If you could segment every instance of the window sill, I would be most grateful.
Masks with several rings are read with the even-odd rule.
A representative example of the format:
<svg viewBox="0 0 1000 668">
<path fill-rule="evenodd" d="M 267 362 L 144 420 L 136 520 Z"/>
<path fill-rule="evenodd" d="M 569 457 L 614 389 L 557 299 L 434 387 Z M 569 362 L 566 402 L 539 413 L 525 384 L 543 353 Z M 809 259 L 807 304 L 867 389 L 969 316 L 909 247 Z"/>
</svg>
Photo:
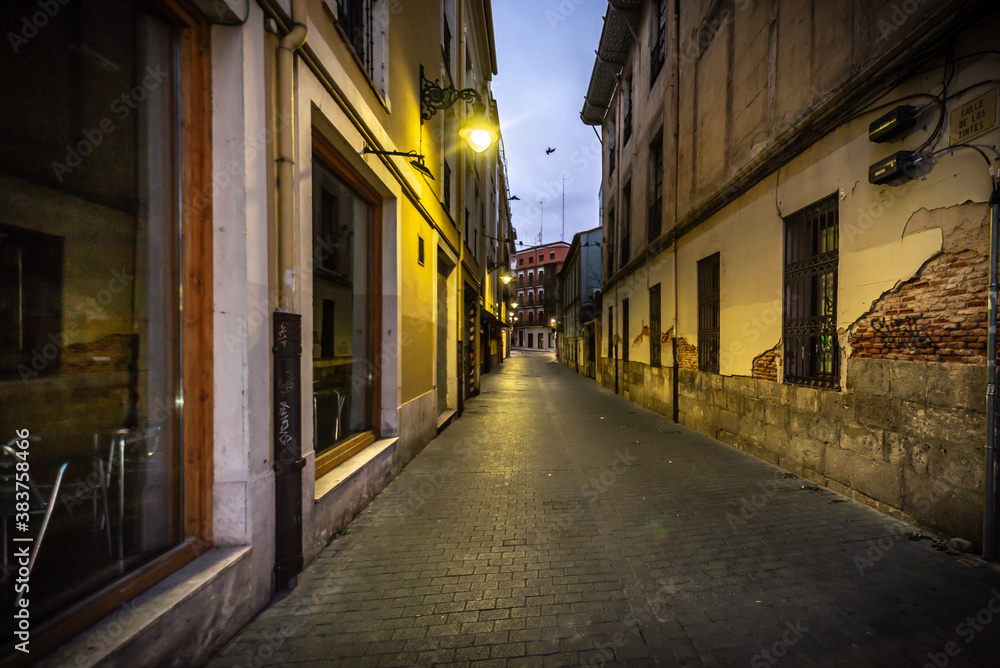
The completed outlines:
<svg viewBox="0 0 1000 668">
<path fill-rule="evenodd" d="M 142 641 L 142 636 L 148 633 L 151 626 L 158 624 L 169 624 L 172 613 L 183 614 L 182 607 L 199 592 L 209 587 L 252 553 L 252 546 L 213 548 L 141 594 L 125 606 L 78 635 L 44 658 L 44 665 L 71 665 L 79 667 L 103 665 L 107 661 L 113 661 L 116 655 L 129 652 L 129 645 Z M 95 642 L 95 638 L 105 640 Z"/>
<path fill-rule="evenodd" d="M 323 476 L 354 456 L 376 441 L 375 436 L 370 430 L 353 435 L 341 441 L 335 446 L 317 455 L 315 469 L 317 479 Z"/>
<path fill-rule="evenodd" d="M 394 448 L 399 438 L 378 440 L 369 445 L 359 452 L 316 479 L 314 497 L 314 501 L 319 502 L 326 496 L 348 481 L 365 468 L 373 460 L 390 448 Z"/>
</svg>

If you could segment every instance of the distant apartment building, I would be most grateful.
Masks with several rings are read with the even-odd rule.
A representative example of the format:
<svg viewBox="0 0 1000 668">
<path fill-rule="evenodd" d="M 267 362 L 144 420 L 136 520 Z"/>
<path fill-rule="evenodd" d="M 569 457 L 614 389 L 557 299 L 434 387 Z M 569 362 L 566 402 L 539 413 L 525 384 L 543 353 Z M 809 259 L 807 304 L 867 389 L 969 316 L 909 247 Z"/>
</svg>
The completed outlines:
<svg viewBox="0 0 1000 668">
<path fill-rule="evenodd" d="M 513 348 L 517 348 L 555 352 L 556 348 L 555 322 L 556 314 L 556 277 L 561 268 L 570 245 L 560 241 L 529 248 L 516 253 L 513 273 L 516 299 Z"/>
<path fill-rule="evenodd" d="M 563 363 L 589 378 L 596 378 L 596 368 L 601 300 L 602 270 L 601 248 L 602 238 L 602 227 L 575 234 L 562 269 L 557 278 L 557 330 L 559 337 L 559 358 Z"/>
<path fill-rule="evenodd" d="M 948 535 L 981 543 L 998 532 L 987 511 L 995 506 L 995 470 L 987 469 L 987 318 L 991 207 L 1000 201 L 994 177 L 1000 134 L 997 129 L 1000 11 L 995 3 L 978 1 L 877 2 L 661 0 L 643 3 L 610 1 L 582 114 L 583 122 L 601 127 L 603 147 L 603 335 L 597 379 L 635 402 L 832 489 Z"/>
</svg>

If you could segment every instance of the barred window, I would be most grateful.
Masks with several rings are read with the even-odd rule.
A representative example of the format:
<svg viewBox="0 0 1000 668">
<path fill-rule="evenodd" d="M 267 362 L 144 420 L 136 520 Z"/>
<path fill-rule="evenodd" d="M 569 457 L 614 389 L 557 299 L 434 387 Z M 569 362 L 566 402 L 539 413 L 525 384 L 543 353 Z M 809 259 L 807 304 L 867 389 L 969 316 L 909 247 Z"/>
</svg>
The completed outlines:
<svg viewBox="0 0 1000 668">
<path fill-rule="evenodd" d="M 720 325 L 720 254 L 716 253 L 699 261 L 697 267 L 698 281 L 698 362 L 700 371 L 719 373 Z"/>
<path fill-rule="evenodd" d="M 603 249 L 605 258 L 607 265 L 606 277 L 609 278 L 615 273 L 615 248 L 614 244 L 615 234 L 615 212 L 613 204 L 608 206 L 606 229 L 606 240 Z"/>
<path fill-rule="evenodd" d="M 629 361 L 629 348 L 630 344 L 629 333 L 629 299 L 624 299 L 621 306 L 622 310 L 622 359 L 625 363 Z"/>
<path fill-rule="evenodd" d="M 364 66 L 370 76 L 373 72 L 373 21 L 371 0 L 338 0 L 338 19 L 355 53 Z"/>
<path fill-rule="evenodd" d="M 631 181 L 629 180 L 625 185 L 622 192 L 621 215 L 621 240 L 620 249 L 619 268 L 623 267 L 630 259 L 630 249 L 631 245 L 630 240 L 631 214 Z"/>
<path fill-rule="evenodd" d="M 608 309 L 608 320 L 607 343 L 607 355 L 610 359 L 614 357 L 614 343 L 613 345 L 614 332 L 613 323 L 614 325 L 613 314 L 613 307 L 609 306 Z"/>
<path fill-rule="evenodd" d="M 616 144 L 617 127 L 613 121 L 608 124 L 608 135 L 607 139 L 608 153 L 608 171 L 609 177 L 614 174 L 616 163 L 616 157 L 617 153 Z"/>
<path fill-rule="evenodd" d="M 839 389 L 839 346 L 836 328 L 836 303 L 839 257 L 838 202 L 835 195 L 793 214 L 785 219 L 783 321 L 782 336 L 784 343 L 784 380 L 792 384 Z"/>
<path fill-rule="evenodd" d="M 451 181 L 452 171 L 449 163 L 445 159 L 444 166 L 444 176 L 443 180 L 444 200 L 444 207 L 449 216 L 451 215 Z"/>
<path fill-rule="evenodd" d="M 659 0 L 657 16 L 653 17 L 651 23 L 652 34 L 650 41 L 650 87 L 651 89 L 654 85 L 665 61 L 667 0 Z"/>
<path fill-rule="evenodd" d="M 657 284 L 649 288 L 649 295 L 650 331 L 649 341 L 650 349 L 650 367 L 661 367 L 661 285 Z"/>
<path fill-rule="evenodd" d="M 623 81 L 623 95 L 625 96 L 623 100 L 624 108 L 623 141 L 623 146 L 627 145 L 632 133 L 633 107 L 633 102 L 632 79 L 628 78 Z"/>
<path fill-rule="evenodd" d="M 649 209 L 647 224 L 647 243 L 650 243 L 658 237 L 662 230 L 662 205 L 664 172 L 663 153 L 663 144 L 662 135 L 650 144 L 650 156 L 649 160 L 650 170 L 650 197 L 652 202 Z"/>
<path fill-rule="evenodd" d="M 447 71 L 451 74 L 451 68 L 452 34 L 447 10 L 446 8 L 443 18 L 443 23 L 442 48 L 444 56 L 444 60 Z"/>
</svg>

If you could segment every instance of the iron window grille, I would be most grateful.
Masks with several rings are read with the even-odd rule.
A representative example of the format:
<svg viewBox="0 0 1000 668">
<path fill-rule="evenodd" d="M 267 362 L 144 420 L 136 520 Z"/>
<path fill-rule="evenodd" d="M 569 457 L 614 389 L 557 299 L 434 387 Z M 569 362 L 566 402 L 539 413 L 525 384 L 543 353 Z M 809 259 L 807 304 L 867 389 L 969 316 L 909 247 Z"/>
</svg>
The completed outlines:
<svg viewBox="0 0 1000 668">
<path fill-rule="evenodd" d="M 629 349 L 630 345 L 629 332 L 629 299 L 624 299 L 621 306 L 622 310 L 622 358 L 623 362 L 629 362 Z"/>
<path fill-rule="evenodd" d="M 836 327 L 837 289 L 839 258 L 839 226 L 838 201 L 835 195 L 795 213 L 785 219 L 783 320 L 782 335 L 784 343 L 784 381 L 793 384 L 834 389 L 839 389 L 839 345 Z"/>
<path fill-rule="evenodd" d="M 451 216 L 451 179 L 452 171 L 450 165 L 446 160 L 444 163 L 443 176 L 444 202 L 444 206 L 448 215 Z"/>
<path fill-rule="evenodd" d="M 654 85 L 665 61 L 667 0 L 659 0 L 658 5 L 658 17 L 652 22 L 654 32 L 650 41 L 650 78 L 649 83 L 651 90 Z"/>
<path fill-rule="evenodd" d="M 613 341 L 614 335 L 614 330 L 613 326 L 614 322 L 613 317 L 613 307 L 609 305 L 608 310 L 607 346 L 607 354 L 608 358 L 614 358 L 614 345 Z"/>
<path fill-rule="evenodd" d="M 631 183 L 629 180 L 623 188 L 621 208 L 621 242 L 620 251 L 619 268 L 623 267 L 629 260 L 630 250 L 630 234 L 631 212 Z"/>
<path fill-rule="evenodd" d="M 699 261 L 697 267 L 698 281 L 698 362 L 700 371 L 719 373 L 720 329 L 720 254 L 716 253 Z"/>
<path fill-rule="evenodd" d="M 616 136 L 617 132 L 615 124 L 613 123 L 609 125 L 608 142 L 608 171 L 609 177 L 614 174 L 616 163 L 616 156 L 617 152 L 616 147 Z"/>
<path fill-rule="evenodd" d="M 606 264 L 607 268 L 606 275 L 608 279 L 614 274 L 615 266 L 615 248 L 614 244 L 615 232 L 615 211 L 613 206 L 609 204 L 607 215 L 607 232 L 606 241 L 604 247 Z"/>
<path fill-rule="evenodd" d="M 623 146 L 627 145 L 632 133 L 633 102 L 632 79 L 626 79 L 624 85 L 625 89 L 624 94 L 625 111 L 623 129 Z"/>
<path fill-rule="evenodd" d="M 650 367 L 661 367 L 661 285 L 657 284 L 649 288 L 649 295 L 650 331 L 649 341 L 650 349 Z"/>
<path fill-rule="evenodd" d="M 447 72 L 451 75 L 451 67 L 452 35 L 447 15 L 445 14 L 443 22 L 443 47 L 444 61 Z"/>
<path fill-rule="evenodd" d="M 647 225 L 647 243 L 650 243 L 658 237 L 662 230 L 662 206 L 664 170 L 663 159 L 663 138 L 659 138 L 650 145 L 650 179 L 652 184 L 651 195 L 653 202 L 650 207 Z"/>
<path fill-rule="evenodd" d="M 374 62 L 373 58 L 374 46 L 374 38 L 372 0 L 337 0 L 338 10 L 338 20 L 342 27 L 355 54 L 370 77 L 374 77 Z"/>
</svg>

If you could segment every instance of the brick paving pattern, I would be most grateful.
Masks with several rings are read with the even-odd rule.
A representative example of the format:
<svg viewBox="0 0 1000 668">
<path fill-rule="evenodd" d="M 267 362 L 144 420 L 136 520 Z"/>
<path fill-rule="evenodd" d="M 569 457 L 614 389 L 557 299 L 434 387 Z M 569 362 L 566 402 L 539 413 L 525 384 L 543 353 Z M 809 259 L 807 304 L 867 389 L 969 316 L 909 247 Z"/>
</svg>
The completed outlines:
<svg viewBox="0 0 1000 668">
<path fill-rule="evenodd" d="M 433 440 L 305 571 L 296 589 L 263 612 L 208 665 L 216 668 L 243 666 L 646 666 L 650 665 L 851 666 L 996 666 L 1000 661 L 1000 575 L 975 557 L 944 549 L 914 528 L 638 407 L 542 355 L 520 355 L 483 379 L 481 396 L 468 401 L 464 416 Z"/>
</svg>

